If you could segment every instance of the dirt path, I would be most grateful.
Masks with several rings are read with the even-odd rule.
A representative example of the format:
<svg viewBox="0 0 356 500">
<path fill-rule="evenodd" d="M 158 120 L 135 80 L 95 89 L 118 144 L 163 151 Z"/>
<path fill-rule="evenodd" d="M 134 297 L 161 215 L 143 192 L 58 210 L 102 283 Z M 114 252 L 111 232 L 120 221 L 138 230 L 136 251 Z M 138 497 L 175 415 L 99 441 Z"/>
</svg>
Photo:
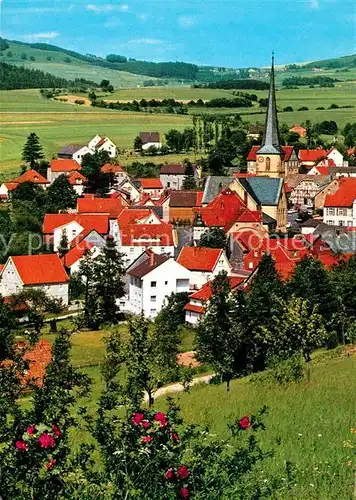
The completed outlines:
<svg viewBox="0 0 356 500">
<path fill-rule="evenodd" d="M 154 399 L 164 396 L 168 394 L 173 393 L 183 392 L 185 390 L 184 389 L 183 385 L 179 383 L 175 383 L 161 388 L 157 390 L 154 394 Z M 214 374 L 209 374 L 211 375 L 206 375 L 193 378 L 191 383 L 190 386 L 191 387 L 200 383 L 203 383 L 208 384 L 212 378 L 213 378 Z M 146 394 L 144 398 L 144 402 L 148 402 L 148 395 Z"/>
</svg>

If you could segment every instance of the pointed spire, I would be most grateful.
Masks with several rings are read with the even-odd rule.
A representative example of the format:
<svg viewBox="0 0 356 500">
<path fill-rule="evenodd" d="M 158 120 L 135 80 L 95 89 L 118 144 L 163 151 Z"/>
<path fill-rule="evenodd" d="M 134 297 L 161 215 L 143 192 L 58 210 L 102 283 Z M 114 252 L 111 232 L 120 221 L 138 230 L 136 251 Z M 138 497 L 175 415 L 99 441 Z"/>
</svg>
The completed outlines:
<svg viewBox="0 0 356 500">
<path fill-rule="evenodd" d="M 277 113 L 275 90 L 274 60 L 274 52 L 272 52 L 272 61 L 269 94 L 264 136 L 263 139 L 262 146 L 257 152 L 257 154 L 281 154 L 280 138 L 279 133 Z"/>
</svg>

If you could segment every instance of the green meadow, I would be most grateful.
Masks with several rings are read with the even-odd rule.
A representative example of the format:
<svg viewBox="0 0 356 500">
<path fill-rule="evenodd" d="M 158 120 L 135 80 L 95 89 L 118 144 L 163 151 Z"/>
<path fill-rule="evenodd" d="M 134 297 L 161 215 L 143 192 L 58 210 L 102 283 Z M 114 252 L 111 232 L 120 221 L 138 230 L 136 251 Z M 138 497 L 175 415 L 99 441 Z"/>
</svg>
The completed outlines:
<svg viewBox="0 0 356 500">
<path fill-rule="evenodd" d="M 17 173 L 21 162 L 21 150 L 28 135 L 33 131 L 40 137 L 47 159 L 54 157 L 60 148 L 71 143 L 87 143 L 90 138 L 96 134 L 109 136 L 117 145 L 120 151 L 132 149 L 135 136 L 141 131 L 159 131 L 162 138 L 169 129 L 174 128 L 181 130 L 193 123 L 190 115 L 184 115 L 124 112 L 76 105 L 43 98 L 36 89 L 0 91 L 0 179 L 9 178 Z M 334 88 L 313 88 L 281 89 L 277 90 L 277 102 L 279 109 L 279 121 L 290 125 L 303 123 L 307 120 L 318 122 L 325 120 L 335 120 L 341 130 L 349 122 L 356 121 L 356 108 L 327 109 L 332 103 L 341 106 L 356 106 L 356 82 L 341 82 Z M 208 89 L 197 89 L 182 86 L 178 87 L 146 87 L 117 90 L 113 95 L 102 96 L 111 100 L 157 99 L 172 98 L 185 101 L 201 99 L 209 100 L 215 97 L 233 97 L 232 91 Z M 237 113 L 242 115 L 244 121 L 264 123 L 265 109 L 256 104 L 253 108 L 189 108 L 189 114 L 226 114 Z M 164 157 L 153 158 L 154 162 L 171 161 L 179 161 L 188 155 Z M 125 165 L 132 160 L 130 154 L 125 153 L 119 158 Z M 267 97 L 267 91 L 251 91 L 259 97 Z M 287 106 L 292 106 L 294 112 L 281 112 Z M 296 111 L 303 106 L 307 107 L 308 111 Z M 323 105 L 326 110 L 316 110 Z"/>
</svg>

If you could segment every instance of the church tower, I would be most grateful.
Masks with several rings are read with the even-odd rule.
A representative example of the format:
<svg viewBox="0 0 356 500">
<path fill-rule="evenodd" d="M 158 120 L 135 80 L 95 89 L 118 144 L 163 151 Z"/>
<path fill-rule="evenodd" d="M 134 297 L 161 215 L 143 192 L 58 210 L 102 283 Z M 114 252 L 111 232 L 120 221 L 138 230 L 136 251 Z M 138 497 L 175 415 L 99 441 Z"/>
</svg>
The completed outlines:
<svg viewBox="0 0 356 500">
<path fill-rule="evenodd" d="M 275 90 L 274 59 L 274 55 L 272 55 L 272 61 L 267 111 L 263 140 L 261 148 L 256 152 L 256 174 L 259 176 L 265 176 L 277 178 L 285 176 L 285 168 L 283 159 L 284 155 L 283 149 L 281 148 L 278 124 Z"/>
</svg>

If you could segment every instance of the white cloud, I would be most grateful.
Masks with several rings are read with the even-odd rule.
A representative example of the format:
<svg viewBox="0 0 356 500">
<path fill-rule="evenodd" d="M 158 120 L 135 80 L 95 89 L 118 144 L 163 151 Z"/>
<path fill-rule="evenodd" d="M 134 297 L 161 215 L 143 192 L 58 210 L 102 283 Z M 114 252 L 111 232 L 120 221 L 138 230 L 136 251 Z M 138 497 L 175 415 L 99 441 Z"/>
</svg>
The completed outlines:
<svg viewBox="0 0 356 500">
<path fill-rule="evenodd" d="M 147 21 L 148 17 L 147 15 L 142 13 L 143 14 L 139 14 L 136 16 L 138 20 L 139 20 L 143 22 Z"/>
<path fill-rule="evenodd" d="M 143 38 L 139 38 L 141 39 L 133 39 L 128 41 L 127 43 L 130 44 L 134 44 L 153 45 L 160 45 L 164 43 L 164 41 L 159 39 Z"/>
<path fill-rule="evenodd" d="M 195 25 L 196 23 L 196 21 L 194 17 L 190 16 L 180 16 L 178 19 L 178 23 L 181 27 L 185 28 L 189 28 Z"/>
<path fill-rule="evenodd" d="M 319 0 L 310 0 L 310 7 L 313 9 L 318 9 L 319 7 Z"/>
<path fill-rule="evenodd" d="M 101 5 L 93 4 L 87 4 L 86 9 L 93 12 L 97 14 L 114 12 L 115 11 L 126 12 L 129 10 L 129 6 L 126 4 L 114 5 L 116 4 L 105 4 Z"/>
<path fill-rule="evenodd" d="M 122 26 L 123 24 L 122 20 L 117 17 L 112 17 L 107 21 L 105 22 L 104 27 L 107 28 L 115 28 L 119 26 Z"/>
<path fill-rule="evenodd" d="M 60 34 L 60 33 L 55 31 L 51 31 L 49 32 L 43 32 L 34 34 L 30 34 L 22 36 L 23 39 L 29 41 L 46 40 L 53 39 L 57 38 Z"/>
</svg>

